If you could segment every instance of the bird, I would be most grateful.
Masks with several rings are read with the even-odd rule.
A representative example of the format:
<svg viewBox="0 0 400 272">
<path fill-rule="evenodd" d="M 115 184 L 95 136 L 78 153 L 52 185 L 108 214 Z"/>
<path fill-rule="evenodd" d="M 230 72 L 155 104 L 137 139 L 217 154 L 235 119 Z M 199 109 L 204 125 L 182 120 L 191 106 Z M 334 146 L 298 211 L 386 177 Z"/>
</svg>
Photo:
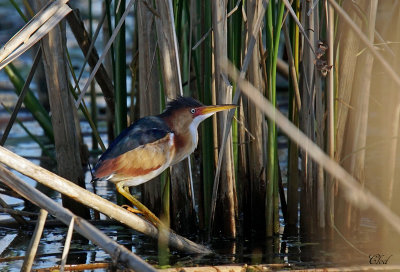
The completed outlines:
<svg viewBox="0 0 400 272">
<path fill-rule="evenodd" d="M 144 205 L 133 196 L 129 191 L 129 187 L 142 184 L 161 174 L 166 169 L 185 159 L 196 149 L 198 142 L 198 133 L 197 129 L 200 123 L 217 112 L 236 108 L 237 106 L 232 104 L 216 105 L 207 106 L 191 97 L 178 96 L 176 99 L 170 101 L 167 105 L 165 110 L 159 115 L 143 117 L 135 122 L 119 134 L 104 153 L 100 157 L 93 170 L 93 180 L 105 180 L 114 183 L 117 191 L 127 199 L 148 219 L 157 227 L 162 225 L 161 221 Z"/>
</svg>

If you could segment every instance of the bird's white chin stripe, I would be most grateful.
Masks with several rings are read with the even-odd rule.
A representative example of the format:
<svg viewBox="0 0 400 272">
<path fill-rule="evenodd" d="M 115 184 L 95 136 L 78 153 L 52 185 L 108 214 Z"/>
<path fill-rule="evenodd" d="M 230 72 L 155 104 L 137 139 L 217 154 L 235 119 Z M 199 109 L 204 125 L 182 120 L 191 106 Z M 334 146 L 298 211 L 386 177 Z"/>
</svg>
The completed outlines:
<svg viewBox="0 0 400 272">
<path fill-rule="evenodd" d="M 214 114 L 215 113 L 207 113 L 209 114 L 200 115 L 196 116 L 193 120 L 191 125 L 194 125 L 197 130 L 198 125 L 203 121 Z"/>
<path fill-rule="evenodd" d="M 198 139 L 198 133 L 197 129 L 199 124 L 203 121 L 209 117 L 213 115 L 213 113 L 209 113 L 209 114 L 200 115 L 195 117 L 190 125 L 189 130 L 190 128 L 190 133 L 192 137 L 192 142 L 194 143 L 194 147 L 192 151 L 197 147 Z"/>
</svg>

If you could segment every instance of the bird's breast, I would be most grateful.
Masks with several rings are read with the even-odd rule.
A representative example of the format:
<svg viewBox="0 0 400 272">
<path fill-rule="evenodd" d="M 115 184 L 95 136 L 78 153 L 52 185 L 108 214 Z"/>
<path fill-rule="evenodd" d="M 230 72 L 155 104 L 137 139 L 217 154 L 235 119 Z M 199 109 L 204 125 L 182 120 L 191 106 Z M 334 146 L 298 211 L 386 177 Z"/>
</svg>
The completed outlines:
<svg viewBox="0 0 400 272">
<path fill-rule="evenodd" d="M 190 130 L 183 134 L 175 134 L 174 141 L 174 145 L 175 153 L 173 161 L 171 165 L 175 164 L 181 161 L 187 157 L 194 151 L 197 146 L 198 140 L 197 130 L 194 131 Z"/>
</svg>

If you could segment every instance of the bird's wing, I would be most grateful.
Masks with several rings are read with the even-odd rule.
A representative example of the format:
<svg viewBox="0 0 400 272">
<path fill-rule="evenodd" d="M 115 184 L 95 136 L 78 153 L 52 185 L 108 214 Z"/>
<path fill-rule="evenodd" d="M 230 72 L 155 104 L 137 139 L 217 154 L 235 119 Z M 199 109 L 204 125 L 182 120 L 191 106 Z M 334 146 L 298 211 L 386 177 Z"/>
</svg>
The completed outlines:
<svg viewBox="0 0 400 272">
<path fill-rule="evenodd" d="M 110 145 L 100 158 L 94 169 L 94 174 L 96 178 L 104 178 L 113 174 L 125 173 L 128 176 L 142 175 L 148 171 L 166 163 L 168 159 L 165 155 L 170 155 L 165 148 L 170 148 L 173 133 L 165 123 L 159 117 L 146 117 L 137 121 L 119 135 Z"/>
<path fill-rule="evenodd" d="M 173 150 L 172 144 L 173 140 L 173 133 L 169 133 L 164 137 L 154 142 L 142 145 L 117 157 L 103 160 L 100 165 L 96 168 L 95 173 L 96 178 L 103 179 L 108 179 L 115 182 L 137 179 L 132 185 L 140 184 L 157 175 L 170 163 Z"/>
</svg>

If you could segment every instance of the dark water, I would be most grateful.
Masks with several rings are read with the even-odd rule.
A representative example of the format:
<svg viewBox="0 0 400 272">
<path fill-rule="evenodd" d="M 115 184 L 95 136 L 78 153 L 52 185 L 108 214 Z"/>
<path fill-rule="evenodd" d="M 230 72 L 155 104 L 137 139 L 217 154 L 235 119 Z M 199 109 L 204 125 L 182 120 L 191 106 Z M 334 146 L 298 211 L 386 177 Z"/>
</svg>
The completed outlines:
<svg viewBox="0 0 400 272">
<path fill-rule="evenodd" d="M 166 262 L 165 255 L 161 258 L 157 249 L 157 241 L 117 224 L 112 223 L 108 225 L 99 225 L 98 228 L 111 238 L 127 248 L 151 264 L 156 265 L 167 263 L 172 266 L 216 265 L 237 263 L 242 264 L 250 264 L 273 263 L 289 264 L 293 267 L 331 267 L 352 264 L 367 265 L 370 257 L 362 255 L 383 252 L 368 252 L 369 238 L 358 239 L 354 237 L 353 241 L 357 241 L 356 248 L 367 253 L 359 253 L 343 241 L 336 241 L 334 246 L 329 247 L 327 242 L 320 238 L 314 238 L 306 242 L 298 236 L 285 237 L 285 235 L 281 235 L 275 239 L 269 238 L 252 237 L 246 238 L 240 237 L 234 241 L 215 237 L 210 242 L 205 244 L 216 253 L 208 256 L 188 254 L 171 249 Z M 44 268 L 53 266 L 60 263 L 67 227 L 45 227 L 33 268 Z M 33 230 L 0 227 L 0 257 L 24 256 Z M 72 241 L 67 263 L 76 264 L 102 262 L 112 262 L 110 256 L 91 242 L 76 236 Z M 0 262 L 0 271 L 19 271 L 23 260 Z M 368 235 L 368 229 L 364 229 L 362 235 Z M 372 238 L 375 232 L 372 227 L 370 233 Z M 197 237 L 188 237 L 194 240 Z"/>
</svg>

